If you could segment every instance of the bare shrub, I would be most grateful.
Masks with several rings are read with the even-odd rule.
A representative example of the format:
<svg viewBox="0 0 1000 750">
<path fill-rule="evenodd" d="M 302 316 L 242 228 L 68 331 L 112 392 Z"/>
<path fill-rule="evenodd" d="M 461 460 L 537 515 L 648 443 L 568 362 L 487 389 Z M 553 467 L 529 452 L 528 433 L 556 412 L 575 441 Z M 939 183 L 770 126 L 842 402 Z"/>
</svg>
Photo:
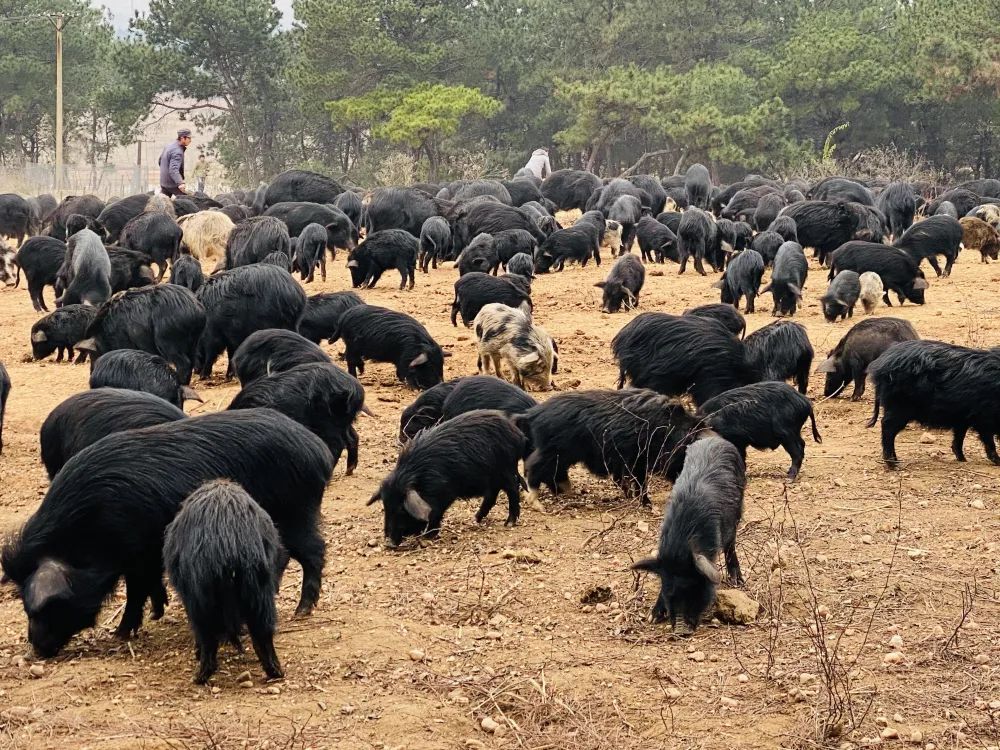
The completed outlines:
<svg viewBox="0 0 1000 750">
<path fill-rule="evenodd" d="M 396 151 L 388 154 L 379 160 L 378 166 L 373 170 L 373 176 L 379 186 L 408 185 L 417 181 L 416 169 L 417 165 L 411 155 Z"/>
<path fill-rule="evenodd" d="M 846 159 L 816 157 L 804 160 L 797 164 L 784 176 L 787 180 L 798 178 L 814 183 L 826 177 L 841 176 L 869 183 L 884 184 L 895 181 L 940 183 L 946 179 L 940 171 L 928 164 L 921 155 L 900 149 L 892 143 L 868 148 Z"/>
</svg>

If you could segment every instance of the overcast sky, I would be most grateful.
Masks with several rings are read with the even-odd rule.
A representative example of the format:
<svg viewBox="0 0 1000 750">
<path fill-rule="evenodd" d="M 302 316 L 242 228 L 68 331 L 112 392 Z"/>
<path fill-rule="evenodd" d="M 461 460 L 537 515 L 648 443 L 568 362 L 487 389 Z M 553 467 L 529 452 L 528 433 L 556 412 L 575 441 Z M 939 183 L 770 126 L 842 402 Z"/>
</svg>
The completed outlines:
<svg viewBox="0 0 1000 750">
<path fill-rule="evenodd" d="M 115 28 L 123 35 L 128 29 L 128 23 L 134 11 L 145 12 L 148 6 L 148 0 L 90 0 L 95 7 L 105 7 L 112 15 Z M 276 4 L 283 14 L 283 21 L 282 26 L 290 26 L 292 18 L 291 0 L 276 0 Z"/>
</svg>

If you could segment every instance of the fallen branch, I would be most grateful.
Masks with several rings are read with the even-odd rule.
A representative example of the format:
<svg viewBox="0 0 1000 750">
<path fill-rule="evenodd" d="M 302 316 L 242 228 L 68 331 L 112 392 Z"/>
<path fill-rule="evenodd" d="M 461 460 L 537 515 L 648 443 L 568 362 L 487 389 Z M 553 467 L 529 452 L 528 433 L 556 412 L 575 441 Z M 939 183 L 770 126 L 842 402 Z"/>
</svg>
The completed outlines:
<svg viewBox="0 0 1000 750">
<path fill-rule="evenodd" d="M 643 153 L 634 164 L 622 172 L 619 176 L 623 178 L 634 174 L 648 159 L 667 155 L 671 153 L 672 149 L 663 149 L 644 153 Z"/>
</svg>

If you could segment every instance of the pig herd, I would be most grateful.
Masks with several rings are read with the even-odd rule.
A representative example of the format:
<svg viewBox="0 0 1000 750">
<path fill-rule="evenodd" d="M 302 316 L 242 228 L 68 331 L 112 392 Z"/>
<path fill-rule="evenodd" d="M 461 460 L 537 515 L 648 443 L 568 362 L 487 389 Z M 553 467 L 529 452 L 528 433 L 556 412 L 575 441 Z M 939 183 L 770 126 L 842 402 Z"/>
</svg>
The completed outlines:
<svg viewBox="0 0 1000 750">
<path fill-rule="evenodd" d="M 964 462 L 964 438 L 971 429 L 998 465 L 1000 352 L 922 340 L 908 321 L 882 315 L 858 321 L 817 366 L 805 328 L 792 319 L 801 306 L 809 276 L 808 247 L 830 274 L 820 309 L 828 322 L 853 318 L 857 303 L 868 317 L 882 305 L 928 302 L 922 261 L 947 278 L 963 247 L 995 261 L 1000 251 L 1000 180 L 979 180 L 952 187 L 912 183 L 867 184 L 841 177 L 784 183 L 754 175 L 727 186 L 713 186 L 708 169 L 696 163 L 682 175 L 603 180 L 582 170 L 558 170 L 543 181 L 522 170 L 510 178 L 357 190 L 315 173 L 291 169 L 255 191 L 178 197 L 138 195 L 106 202 L 97 198 L 0 195 L 1 280 L 16 286 L 23 272 L 37 319 L 29 333 L 32 358 L 91 362 L 90 389 L 59 403 L 40 427 L 40 456 L 51 482 L 41 504 L 1 549 L 3 580 L 15 586 L 28 619 L 28 641 L 43 658 L 57 654 L 77 632 L 95 625 L 101 607 L 124 578 L 127 601 L 115 635 L 127 639 L 141 626 L 148 599 L 152 620 L 162 616 L 167 600 L 164 571 L 189 615 L 199 664 L 194 681 L 204 684 L 216 670 L 219 644 L 239 646 L 244 628 L 269 680 L 284 675 L 274 644 L 277 584 L 291 558 L 304 570 L 297 615 L 308 615 L 318 602 L 327 547 L 319 528 L 322 496 L 343 454 L 350 475 L 362 459 L 355 419 L 369 412 L 359 377 L 369 362 L 392 364 L 399 382 L 420 392 L 399 416 L 399 458 L 367 502 L 381 507 L 386 547 L 437 534 L 455 500 L 480 498 L 476 521 L 484 521 L 502 493 L 507 501 L 506 525 L 519 523 L 522 496 L 570 494 L 572 466 L 612 479 L 626 497 L 648 507 L 653 476 L 672 482 L 656 554 L 633 565 L 658 576 L 662 586 L 651 615 L 682 632 L 694 630 L 713 603 L 721 556 L 730 582 L 743 584 L 736 544 L 747 480 L 747 447 L 788 452 L 790 482 L 803 470 L 805 423 L 815 443 L 823 441 L 807 391 L 811 372 L 825 374 L 824 396 L 832 399 L 852 384 L 854 402 L 874 383 L 873 427 L 881 416 L 883 459 L 897 466 L 895 436 L 911 422 L 952 431 L 954 457 Z M 602 261 L 602 247 L 614 258 L 601 288 L 600 314 L 635 311 L 610 342 L 619 373 L 616 389 L 560 392 L 538 401 L 530 392 L 551 391 L 560 360 L 557 340 L 535 320 L 532 296 L 547 274 Z M 445 261 L 457 272 L 450 320 L 473 330 L 481 373 L 444 380 L 446 349 L 410 314 L 369 304 L 351 290 L 308 295 L 303 289 L 342 251 L 353 289 L 373 288 L 386 271 L 398 271 L 402 291 Z M 669 262 L 717 278 L 718 301 L 679 312 L 641 311 L 648 268 Z M 222 353 L 242 388 L 225 411 L 189 418 L 183 410 L 194 376 L 210 378 Z M 776 321 L 747 335 L 745 317 L 768 292 Z M 11 381 L 0 363 L 0 440 Z M 345 370 L 320 346 L 343 341 Z M 43 291 L 54 288 L 56 309 L 49 313 Z"/>
</svg>

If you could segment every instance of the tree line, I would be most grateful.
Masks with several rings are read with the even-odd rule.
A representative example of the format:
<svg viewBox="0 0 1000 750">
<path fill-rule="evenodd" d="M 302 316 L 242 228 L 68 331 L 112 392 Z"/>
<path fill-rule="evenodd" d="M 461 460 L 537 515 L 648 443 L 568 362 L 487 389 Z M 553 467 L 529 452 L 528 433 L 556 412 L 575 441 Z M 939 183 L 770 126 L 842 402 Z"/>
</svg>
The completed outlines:
<svg viewBox="0 0 1000 750">
<path fill-rule="evenodd" d="M 977 0 L 679 0 L 670 4 L 641 0 L 294 0 L 294 23 L 288 28 L 271 0 L 152 0 L 148 12 L 131 20 L 129 35 L 118 37 L 104 15 L 83 0 L 0 0 L 0 164 L 44 161 L 53 151 L 52 29 L 44 20 L 22 20 L 34 13 L 64 12 L 70 16 L 64 43 L 67 138 L 84 143 L 86 160 L 99 164 L 116 145 L 130 143 L 154 103 L 192 101 L 204 105 L 190 111 L 193 124 L 219 127 L 211 148 L 236 182 L 251 185 L 291 166 L 319 169 L 362 184 L 506 172 L 521 166 L 535 147 L 549 146 L 553 163 L 613 175 L 629 169 L 669 173 L 695 160 L 708 164 L 719 180 L 753 171 L 787 175 L 836 151 L 844 159 L 888 143 L 946 173 L 967 168 L 977 176 L 995 176 L 1000 66 L 1000 3 Z"/>
</svg>

